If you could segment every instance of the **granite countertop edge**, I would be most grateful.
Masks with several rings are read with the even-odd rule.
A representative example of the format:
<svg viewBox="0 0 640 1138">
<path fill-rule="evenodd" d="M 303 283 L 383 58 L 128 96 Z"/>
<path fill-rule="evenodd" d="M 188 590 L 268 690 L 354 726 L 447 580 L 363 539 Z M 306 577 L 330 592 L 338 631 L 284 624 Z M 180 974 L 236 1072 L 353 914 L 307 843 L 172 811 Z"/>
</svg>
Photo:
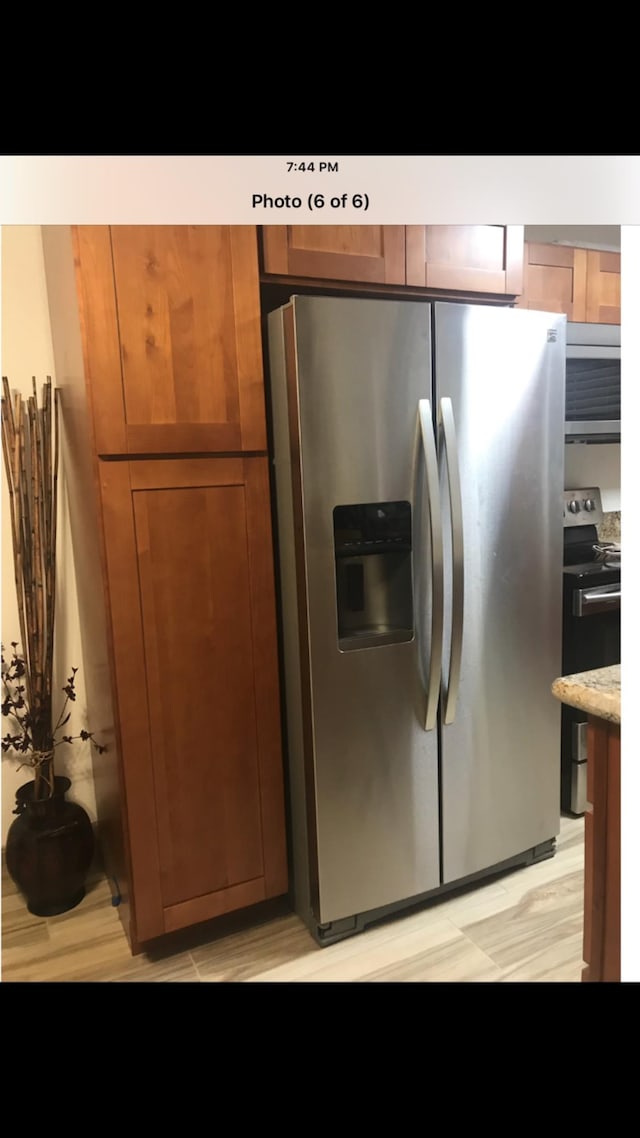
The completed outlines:
<svg viewBox="0 0 640 1138">
<path fill-rule="evenodd" d="M 554 696 L 563 703 L 616 724 L 621 723 L 620 670 L 620 664 L 557 678 L 553 683 L 551 689 Z"/>
</svg>

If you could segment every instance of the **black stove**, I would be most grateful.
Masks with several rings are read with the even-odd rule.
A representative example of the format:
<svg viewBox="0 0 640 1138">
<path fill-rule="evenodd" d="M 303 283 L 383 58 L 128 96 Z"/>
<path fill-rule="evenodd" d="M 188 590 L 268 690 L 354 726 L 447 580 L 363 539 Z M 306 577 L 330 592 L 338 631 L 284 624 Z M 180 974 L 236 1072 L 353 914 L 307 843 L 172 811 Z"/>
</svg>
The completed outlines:
<svg viewBox="0 0 640 1138">
<path fill-rule="evenodd" d="M 566 588 L 576 588 L 579 582 L 586 582 L 593 579 L 594 584 L 612 583 L 620 580 L 620 551 L 611 543 L 599 543 L 596 525 L 584 525 L 579 527 L 566 527 L 564 531 L 563 566 L 563 575 Z"/>
<path fill-rule="evenodd" d="M 597 528 L 603 517 L 600 492 L 597 488 L 564 491 L 563 624 L 562 675 L 568 675 L 620 663 L 621 554 L 618 544 L 599 542 Z M 585 712 L 562 705 L 561 806 L 566 813 L 583 814 L 586 807 L 586 739 L 587 717 Z"/>
</svg>

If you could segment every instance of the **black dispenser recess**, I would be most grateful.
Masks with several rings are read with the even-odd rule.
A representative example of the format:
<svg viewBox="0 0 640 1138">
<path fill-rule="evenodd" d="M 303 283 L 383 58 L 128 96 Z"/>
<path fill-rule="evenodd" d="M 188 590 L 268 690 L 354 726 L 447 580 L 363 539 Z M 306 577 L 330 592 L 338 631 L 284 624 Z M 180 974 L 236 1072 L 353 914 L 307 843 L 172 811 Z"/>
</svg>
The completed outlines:
<svg viewBox="0 0 640 1138">
<path fill-rule="evenodd" d="M 341 652 L 413 640 L 413 612 L 411 550 L 411 507 L 408 501 L 337 505 L 333 511 L 334 550 L 335 558 L 338 642 Z"/>
</svg>

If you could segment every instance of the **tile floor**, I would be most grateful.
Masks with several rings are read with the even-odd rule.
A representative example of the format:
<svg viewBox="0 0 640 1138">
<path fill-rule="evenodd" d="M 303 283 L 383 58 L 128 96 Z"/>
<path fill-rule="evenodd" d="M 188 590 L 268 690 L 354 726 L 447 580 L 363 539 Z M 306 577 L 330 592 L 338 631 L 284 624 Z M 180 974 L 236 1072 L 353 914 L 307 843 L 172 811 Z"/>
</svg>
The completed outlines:
<svg viewBox="0 0 640 1138">
<path fill-rule="evenodd" d="M 584 820 L 563 817 L 555 857 L 535 865 L 513 870 L 476 887 L 380 923 L 351 938 L 324 948 L 318 947 L 301 921 L 281 902 L 267 919 L 241 916 L 232 932 L 228 922 L 183 934 L 170 947 L 132 957 L 104 875 L 96 876 L 90 883 L 85 900 L 71 912 L 47 919 L 32 917 L 4 870 L 2 884 L 2 981 L 7 982 L 471 982 L 580 982 L 582 966 Z"/>
</svg>

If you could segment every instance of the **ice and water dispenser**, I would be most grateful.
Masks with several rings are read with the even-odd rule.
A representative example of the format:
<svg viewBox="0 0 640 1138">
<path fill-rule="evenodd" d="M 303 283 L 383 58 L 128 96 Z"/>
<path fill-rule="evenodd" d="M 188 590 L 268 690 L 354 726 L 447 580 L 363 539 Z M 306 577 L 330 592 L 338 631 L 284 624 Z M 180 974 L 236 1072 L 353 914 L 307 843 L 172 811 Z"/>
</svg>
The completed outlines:
<svg viewBox="0 0 640 1138">
<path fill-rule="evenodd" d="M 333 511 L 333 520 L 338 636 L 340 651 L 347 651 L 413 640 L 413 613 L 411 557 L 412 541 L 410 502 L 398 501 L 336 506 Z"/>
</svg>

